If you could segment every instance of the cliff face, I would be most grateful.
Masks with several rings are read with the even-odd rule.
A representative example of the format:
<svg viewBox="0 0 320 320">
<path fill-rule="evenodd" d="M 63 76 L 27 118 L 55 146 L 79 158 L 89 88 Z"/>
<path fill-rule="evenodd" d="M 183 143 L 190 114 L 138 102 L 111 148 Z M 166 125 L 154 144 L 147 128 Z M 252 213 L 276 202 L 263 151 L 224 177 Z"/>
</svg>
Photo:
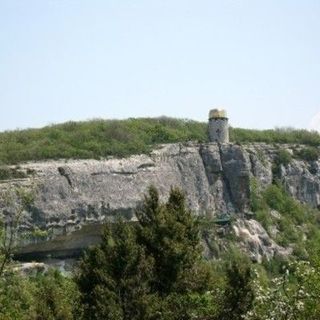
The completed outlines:
<svg viewBox="0 0 320 320">
<path fill-rule="evenodd" d="M 188 204 L 195 214 L 200 215 L 215 216 L 227 213 L 239 217 L 250 210 L 250 181 L 254 176 L 263 187 L 272 183 L 272 164 L 279 147 L 262 144 L 254 144 L 243 146 L 231 144 L 189 144 L 163 145 L 149 155 L 134 156 L 124 159 L 52 161 L 22 164 L 20 170 L 33 173 L 32 177 L 18 180 L 2 181 L 0 189 L 7 189 L 15 185 L 28 185 L 34 182 L 37 191 L 35 201 L 30 213 L 25 214 L 21 231 L 30 232 L 36 227 L 47 231 L 46 242 L 36 238 L 25 240 L 20 254 L 45 255 L 49 253 L 58 256 L 70 255 L 87 246 L 98 241 L 102 223 L 112 219 L 120 213 L 125 219 L 134 220 L 134 209 L 141 200 L 149 185 L 154 184 L 159 190 L 162 197 L 166 198 L 172 186 L 177 186 L 186 191 Z M 294 197 L 315 207 L 320 206 L 320 162 L 307 163 L 303 161 L 294 160 L 289 165 L 280 167 L 280 176 L 286 188 Z M 290 145 L 280 147 L 290 149 Z"/>
</svg>

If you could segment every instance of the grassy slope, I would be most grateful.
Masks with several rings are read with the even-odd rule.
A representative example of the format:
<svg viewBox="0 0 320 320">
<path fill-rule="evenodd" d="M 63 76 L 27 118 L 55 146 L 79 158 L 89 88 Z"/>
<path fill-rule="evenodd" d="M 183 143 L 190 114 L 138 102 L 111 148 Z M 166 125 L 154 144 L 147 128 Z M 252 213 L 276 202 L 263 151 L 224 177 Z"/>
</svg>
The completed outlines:
<svg viewBox="0 0 320 320">
<path fill-rule="evenodd" d="M 0 164 L 15 164 L 23 161 L 65 158 L 97 158 L 111 156 L 127 156 L 131 154 L 146 153 L 150 151 L 155 144 L 162 143 L 182 142 L 193 140 L 203 142 L 207 141 L 207 124 L 195 121 L 162 117 L 163 118 L 145 118 L 121 120 L 95 120 L 83 122 L 70 122 L 49 126 L 39 129 L 33 129 L 10 131 L 0 133 Z M 266 130 L 262 131 L 232 128 L 230 133 L 231 141 L 240 143 L 253 142 L 282 143 L 299 143 L 311 145 L 320 145 L 320 135 L 303 130 Z"/>
</svg>

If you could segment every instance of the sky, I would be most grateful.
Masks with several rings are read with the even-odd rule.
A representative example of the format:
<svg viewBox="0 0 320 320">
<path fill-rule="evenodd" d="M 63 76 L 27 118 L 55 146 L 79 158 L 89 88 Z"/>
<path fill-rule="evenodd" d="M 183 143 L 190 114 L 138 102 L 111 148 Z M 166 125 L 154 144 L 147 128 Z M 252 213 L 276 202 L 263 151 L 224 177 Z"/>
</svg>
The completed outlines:
<svg viewBox="0 0 320 320">
<path fill-rule="evenodd" d="M 209 108 L 223 107 L 228 111 L 231 125 L 235 127 L 256 128 L 292 127 L 320 130 L 320 0 L 84 0 L 0 0 L 0 131 L 36 127 L 73 120 L 99 119 L 166 116 L 207 121 Z"/>
</svg>

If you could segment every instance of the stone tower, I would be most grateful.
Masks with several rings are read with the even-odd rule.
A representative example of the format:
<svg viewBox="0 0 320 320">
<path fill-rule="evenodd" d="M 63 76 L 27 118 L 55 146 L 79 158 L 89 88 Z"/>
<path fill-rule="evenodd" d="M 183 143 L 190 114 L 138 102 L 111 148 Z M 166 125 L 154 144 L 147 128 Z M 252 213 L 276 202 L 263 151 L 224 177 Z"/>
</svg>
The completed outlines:
<svg viewBox="0 0 320 320">
<path fill-rule="evenodd" d="M 229 143 L 229 128 L 227 114 L 225 110 L 214 109 L 209 111 L 209 141 L 211 142 L 224 143 Z"/>
</svg>

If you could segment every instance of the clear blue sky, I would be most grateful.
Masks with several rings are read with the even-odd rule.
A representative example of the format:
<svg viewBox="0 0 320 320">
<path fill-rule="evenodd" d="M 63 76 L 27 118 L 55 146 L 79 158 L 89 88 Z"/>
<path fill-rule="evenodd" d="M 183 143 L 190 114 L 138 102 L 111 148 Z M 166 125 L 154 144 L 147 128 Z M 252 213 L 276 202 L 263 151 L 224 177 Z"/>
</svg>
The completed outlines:
<svg viewBox="0 0 320 320">
<path fill-rule="evenodd" d="M 98 0 L 0 0 L 0 130 L 41 126 L 71 120 L 82 120 L 94 118 L 120 118 L 164 115 L 206 121 L 210 107 L 224 106 L 228 111 L 232 126 L 252 128 L 272 128 L 276 126 L 290 126 L 302 128 L 320 128 L 320 0 Z"/>
</svg>

